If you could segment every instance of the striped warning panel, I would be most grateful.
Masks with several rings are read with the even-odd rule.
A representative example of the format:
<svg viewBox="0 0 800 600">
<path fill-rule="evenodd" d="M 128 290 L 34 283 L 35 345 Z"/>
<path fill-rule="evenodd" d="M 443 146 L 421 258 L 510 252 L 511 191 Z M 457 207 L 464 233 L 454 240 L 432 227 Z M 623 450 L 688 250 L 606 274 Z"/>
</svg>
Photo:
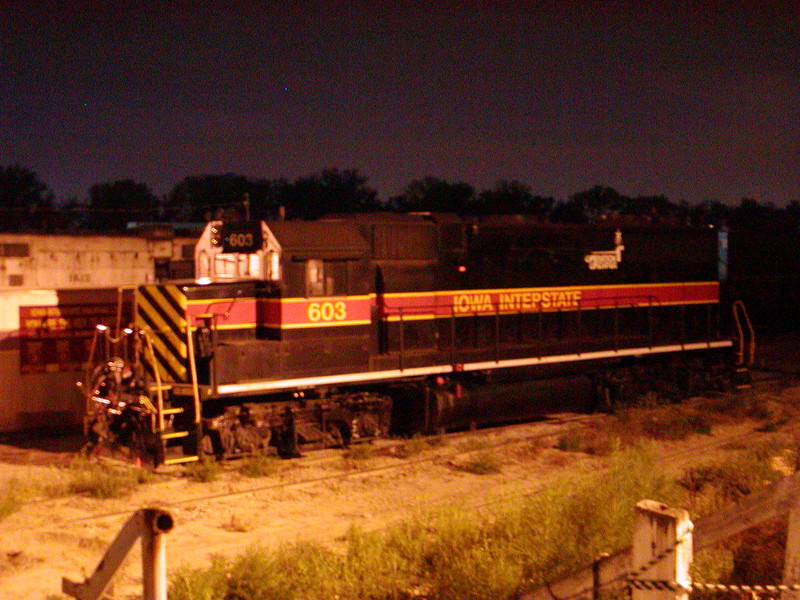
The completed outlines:
<svg viewBox="0 0 800 600">
<path fill-rule="evenodd" d="M 187 377 L 186 302 L 186 296 L 177 285 L 145 285 L 138 288 L 136 294 L 136 307 L 135 326 L 148 332 L 152 341 L 156 365 L 148 365 L 152 375 L 157 365 L 162 381 L 187 382 Z"/>
</svg>

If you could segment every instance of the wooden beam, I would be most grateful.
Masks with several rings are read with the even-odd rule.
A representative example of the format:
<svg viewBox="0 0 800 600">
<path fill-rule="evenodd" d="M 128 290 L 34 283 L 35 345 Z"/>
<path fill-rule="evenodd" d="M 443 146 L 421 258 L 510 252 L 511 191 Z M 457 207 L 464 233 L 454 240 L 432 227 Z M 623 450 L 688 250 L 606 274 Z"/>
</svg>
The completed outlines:
<svg viewBox="0 0 800 600">
<path fill-rule="evenodd" d="M 800 471 L 771 485 L 745 497 L 740 503 L 695 520 L 694 545 L 696 550 L 712 546 L 726 539 L 742 532 L 754 526 L 789 513 L 792 509 L 800 491 Z"/>
</svg>

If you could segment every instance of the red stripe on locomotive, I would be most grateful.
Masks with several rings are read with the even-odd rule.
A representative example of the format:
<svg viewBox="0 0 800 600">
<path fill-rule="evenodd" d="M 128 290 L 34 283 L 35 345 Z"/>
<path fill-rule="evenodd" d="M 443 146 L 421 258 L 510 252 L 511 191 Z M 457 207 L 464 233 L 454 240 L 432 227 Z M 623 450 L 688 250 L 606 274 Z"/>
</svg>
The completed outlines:
<svg viewBox="0 0 800 600">
<path fill-rule="evenodd" d="M 241 298 L 236 300 L 190 301 L 187 310 L 188 314 L 196 319 L 202 315 L 212 314 L 216 316 L 218 328 L 245 328 L 254 327 L 257 322 L 260 326 L 285 329 L 311 327 L 368 325 L 371 321 L 371 315 L 375 300 L 374 295 L 365 296 L 305 298 L 267 299 Z"/>
<path fill-rule="evenodd" d="M 640 307 L 684 304 L 719 303 L 719 282 L 692 282 L 663 284 L 634 284 L 615 286 L 562 287 L 451 291 L 423 293 L 386 294 L 383 299 L 382 317 L 392 320 L 430 319 L 480 314 L 501 314 L 572 311 L 636 306 Z M 218 327 L 232 329 L 253 327 L 257 324 L 272 328 L 288 329 L 333 326 L 353 326 L 370 324 L 372 317 L 372 310 L 376 303 L 376 295 L 365 296 L 269 299 L 241 298 L 234 300 L 190 301 L 187 312 L 192 318 L 214 313 Z"/>
</svg>

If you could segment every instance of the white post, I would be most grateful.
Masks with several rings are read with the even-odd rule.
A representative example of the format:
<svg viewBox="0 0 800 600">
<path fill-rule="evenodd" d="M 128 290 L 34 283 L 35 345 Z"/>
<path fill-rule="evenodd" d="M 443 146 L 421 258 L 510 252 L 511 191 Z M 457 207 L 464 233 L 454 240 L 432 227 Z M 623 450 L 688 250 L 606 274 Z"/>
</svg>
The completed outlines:
<svg viewBox="0 0 800 600">
<path fill-rule="evenodd" d="M 635 525 L 632 548 L 632 600 L 687 600 L 691 579 L 689 570 L 692 560 L 692 524 L 687 511 L 673 508 L 651 500 L 643 500 L 636 504 Z"/>
<path fill-rule="evenodd" d="M 789 514 L 788 521 L 788 528 L 782 584 L 786 585 L 793 585 L 800 584 L 800 502 L 796 502 Z M 792 591 L 783 591 L 781 594 L 781 600 L 800 600 L 800 592 Z"/>
<path fill-rule="evenodd" d="M 155 509 L 144 509 L 144 529 L 141 540 L 142 548 L 143 592 L 143 600 L 167 600 L 166 540 L 164 535 L 173 529 L 173 520 L 169 513 Z"/>
</svg>

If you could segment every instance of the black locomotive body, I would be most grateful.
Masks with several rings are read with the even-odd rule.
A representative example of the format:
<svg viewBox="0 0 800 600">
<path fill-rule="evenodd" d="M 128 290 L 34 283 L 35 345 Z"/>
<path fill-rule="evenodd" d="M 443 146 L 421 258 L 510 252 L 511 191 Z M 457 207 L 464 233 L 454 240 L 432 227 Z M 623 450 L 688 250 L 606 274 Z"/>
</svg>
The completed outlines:
<svg viewBox="0 0 800 600">
<path fill-rule="evenodd" d="M 97 344 L 101 364 L 87 380 L 88 428 L 98 445 L 119 445 L 155 463 L 194 460 L 203 453 L 231 455 L 274 445 L 282 455 L 294 455 L 299 441 L 335 445 L 386 434 L 390 426 L 399 431 L 429 430 L 541 414 L 546 402 L 557 401 L 564 406 L 616 399 L 631 385 L 631 372 L 652 369 L 673 373 L 678 384 L 688 387 L 697 379 L 748 360 L 746 328 L 730 334 L 729 306 L 720 299 L 719 272 L 725 270 L 715 230 L 612 225 L 559 226 L 508 219 L 466 221 L 452 216 L 378 215 L 317 222 L 209 223 L 196 247 L 196 281 L 139 287 L 135 292 L 131 328 L 116 338 L 116 353 L 107 340 Z M 115 433 L 121 404 L 139 406 L 127 429 L 135 433 L 122 440 Z"/>
</svg>

